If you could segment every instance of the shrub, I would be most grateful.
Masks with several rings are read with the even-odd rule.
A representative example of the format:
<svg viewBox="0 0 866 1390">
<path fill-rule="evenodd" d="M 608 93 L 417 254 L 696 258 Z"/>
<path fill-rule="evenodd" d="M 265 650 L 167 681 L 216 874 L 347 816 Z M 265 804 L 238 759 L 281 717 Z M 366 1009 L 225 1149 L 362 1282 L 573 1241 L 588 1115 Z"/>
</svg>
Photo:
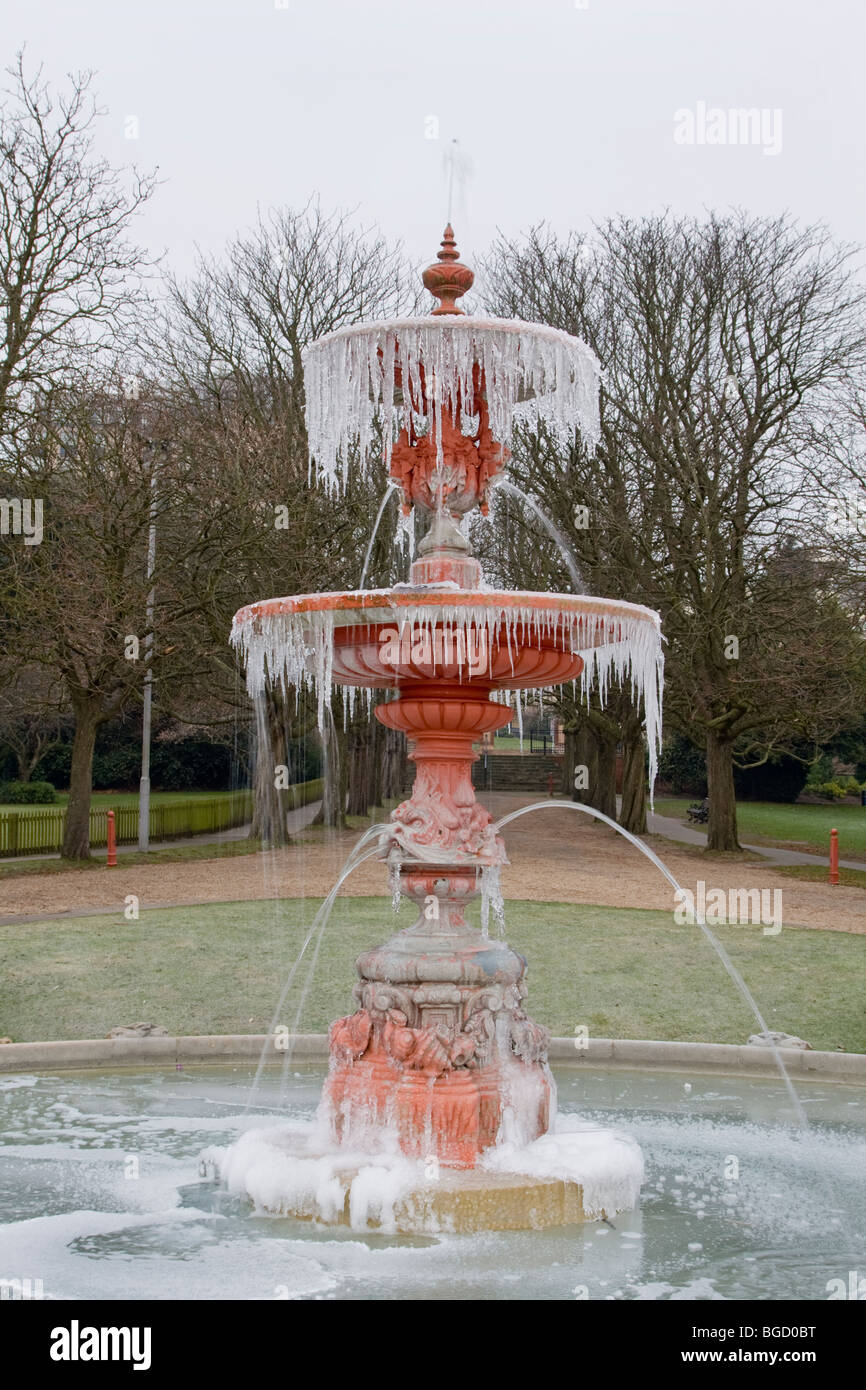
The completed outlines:
<svg viewBox="0 0 866 1390">
<path fill-rule="evenodd" d="M 819 787 L 824 784 L 833 780 L 833 758 L 828 754 L 824 754 L 809 765 L 806 783 L 806 789 L 817 793 Z"/>
<path fill-rule="evenodd" d="M 674 734 L 662 749 L 659 761 L 659 779 L 669 784 L 673 793 L 678 795 L 684 793 L 700 797 L 705 796 L 707 791 L 705 754 L 680 734 Z"/>
<path fill-rule="evenodd" d="M 29 782 L 11 781 L 0 786 L 0 804 L 52 804 L 56 802 L 56 794 L 54 786 L 50 783 L 45 781 L 33 781 Z"/>
<path fill-rule="evenodd" d="M 55 745 L 44 754 L 34 770 L 36 775 L 52 783 L 55 787 L 68 788 L 70 780 L 72 744 L 67 741 Z"/>
<path fill-rule="evenodd" d="M 796 802 L 807 781 L 807 766 L 800 760 L 787 754 L 780 754 L 754 767 L 734 770 L 735 791 L 738 799 L 792 804 Z M 833 775 L 831 770 L 825 777 Z"/>
<path fill-rule="evenodd" d="M 847 788 L 838 782 L 834 781 L 826 781 L 817 786 L 812 789 L 816 794 L 831 800 L 838 800 L 847 795 Z"/>
</svg>

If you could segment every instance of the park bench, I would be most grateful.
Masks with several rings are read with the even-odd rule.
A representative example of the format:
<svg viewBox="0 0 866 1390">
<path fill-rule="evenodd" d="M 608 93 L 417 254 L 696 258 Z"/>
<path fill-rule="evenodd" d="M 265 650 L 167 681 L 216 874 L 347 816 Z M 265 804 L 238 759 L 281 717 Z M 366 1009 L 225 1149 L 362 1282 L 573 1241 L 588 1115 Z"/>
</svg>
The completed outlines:
<svg viewBox="0 0 866 1390">
<path fill-rule="evenodd" d="M 709 809 L 709 799 L 705 797 L 702 801 L 693 803 L 689 806 L 687 814 L 689 822 L 696 823 L 705 823 L 708 821 Z"/>
</svg>

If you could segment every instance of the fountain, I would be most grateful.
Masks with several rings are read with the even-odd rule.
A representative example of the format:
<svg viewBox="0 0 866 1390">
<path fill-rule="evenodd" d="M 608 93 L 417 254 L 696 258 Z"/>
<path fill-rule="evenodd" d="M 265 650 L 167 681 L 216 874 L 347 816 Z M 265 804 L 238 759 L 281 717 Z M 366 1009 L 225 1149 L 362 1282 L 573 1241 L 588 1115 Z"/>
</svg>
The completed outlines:
<svg viewBox="0 0 866 1390">
<path fill-rule="evenodd" d="M 346 327 L 311 344 L 304 362 L 310 454 L 321 479 L 332 490 L 380 446 L 407 516 L 412 508 L 431 523 L 405 583 L 381 590 L 311 594 L 256 602 L 236 614 L 231 639 L 245 659 L 249 692 L 259 696 L 268 683 L 315 688 L 322 727 L 334 683 L 348 688 L 351 703 L 377 689 L 391 695 L 373 711 L 379 722 L 408 736 L 417 773 L 411 795 L 380 829 L 378 853 L 388 866 L 392 892 L 413 900 L 420 912 L 414 925 L 358 958 L 355 1011 L 331 1025 L 330 1065 L 316 1134 L 245 1135 L 222 1165 L 230 1185 L 247 1187 L 268 1208 L 330 1221 L 383 1223 L 383 1210 L 398 1230 L 541 1226 L 601 1216 L 635 1203 L 643 1171 L 640 1150 L 625 1136 L 588 1127 L 552 1132 L 556 1098 L 547 1060 L 548 1033 L 526 1013 L 526 961 L 499 939 L 467 924 L 466 905 L 480 895 L 501 914 L 498 873 L 507 860 L 504 843 L 472 790 L 473 741 L 511 721 L 514 694 L 575 682 L 604 694 L 612 676 L 629 682 L 645 708 L 652 782 L 660 731 L 662 664 L 659 615 L 636 604 L 572 594 L 500 591 L 488 587 L 466 537 L 464 521 L 476 507 L 484 511 L 507 461 L 513 408 L 532 396 L 534 414 L 593 443 L 598 435 L 598 363 L 586 345 L 564 333 L 524 322 L 468 317 L 457 303 L 475 278 L 458 256 L 450 225 L 423 282 L 439 303 L 428 316 Z M 264 1144 L 283 1175 L 262 1182 Z M 360 1199 L 364 1190 L 380 1194 L 370 1206 Z"/>
<path fill-rule="evenodd" d="M 462 317 L 456 304 L 472 275 L 458 263 L 450 229 L 429 280 L 444 313 L 355 327 L 313 343 L 305 363 L 311 454 L 327 487 L 382 447 L 395 491 L 431 524 L 407 583 L 389 589 L 274 599 L 241 612 L 234 627 L 254 696 L 270 681 L 315 687 L 323 726 L 334 681 L 358 699 L 385 690 L 377 717 L 411 736 L 417 775 L 412 794 L 387 822 L 362 834 L 309 927 L 280 994 L 266 1048 L 259 1037 L 190 1037 L 7 1044 L 0 1052 L 3 1295 L 53 1299 L 210 1299 L 483 1300 L 818 1300 L 863 1297 L 866 1128 L 862 1055 L 788 1051 L 774 1070 L 768 1048 L 592 1038 L 584 1052 L 562 1037 L 551 1044 L 559 1097 L 546 1061 L 546 1034 L 526 1013 L 526 962 L 483 928 L 497 904 L 504 832 L 515 816 L 561 808 L 605 820 L 594 808 L 549 799 L 492 821 L 473 796 L 470 775 L 475 735 L 505 722 L 514 692 L 570 680 L 604 691 L 612 674 L 631 682 L 644 701 L 652 767 L 658 740 L 661 675 L 659 620 L 644 608 L 577 595 L 502 593 L 485 585 L 461 521 L 503 483 L 512 414 L 596 436 L 597 363 L 576 340 L 533 325 Z M 315 1037 L 283 1052 L 283 1010 L 304 962 L 312 971 L 338 890 L 358 865 L 378 855 L 389 871 L 393 895 L 406 894 L 419 908 L 415 925 L 360 957 L 355 1011 L 333 1024 L 327 1072 Z M 697 926 L 763 1031 L 759 1007 L 721 943 L 699 917 Z M 146 931 L 128 968 L 150 979 L 156 938 Z M 617 826 L 675 887 L 677 881 L 648 845 Z M 481 894 L 482 932 L 469 928 L 465 909 Z M 253 1211 L 307 1220 L 250 1220 Z M 648 932 L 647 960 L 659 949 Z"/>
</svg>

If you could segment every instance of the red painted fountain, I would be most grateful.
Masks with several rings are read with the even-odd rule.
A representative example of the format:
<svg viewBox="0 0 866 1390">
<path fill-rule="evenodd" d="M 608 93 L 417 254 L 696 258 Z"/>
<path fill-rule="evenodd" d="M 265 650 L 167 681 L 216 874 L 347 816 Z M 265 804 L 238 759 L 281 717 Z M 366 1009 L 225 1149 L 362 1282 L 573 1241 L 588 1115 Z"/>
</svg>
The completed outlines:
<svg viewBox="0 0 866 1390">
<path fill-rule="evenodd" d="M 548 420 L 550 428 L 581 433 L 590 448 L 597 437 L 598 363 L 581 341 L 543 326 L 466 315 L 456 302 L 473 285 L 473 272 L 460 262 L 449 225 L 436 263 L 424 273 L 424 284 L 439 302 L 429 316 L 353 326 L 314 342 L 304 358 L 310 455 L 327 487 L 338 487 L 353 459 L 363 463 L 379 444 L 405 509 L 431 521 L 406 583 L 384 590 L 306 595 L 256 602 L 236 615 L 232 640 L 244 652 L 250 693 L 259 695 L 269 681 L 317 688 L 321 723 L 333 684 L 391 695 L 374 709 L 380 723 L 407 733 L 416 774 L 411 796 L 393 811 L 378 844 L 395 888 L 420 908 L 416 923 L 357 960 L 356 1011 L 332 1024 L 324 1107 L 335 1152 L 364 1153 L 386 1132 L 409 1160 L 435 1160 L 438 1193 L 499 1193 L 478 1219 L 482 1224 L 527 1224 L 575 1218 L 580 1208 L 579 1184 L 560 1181 L 552 1206 L 539 1178 L 513 1183 L 502 1213 L 503 1175 L 489 1170 L 491 1156 L 502 1143 L 530 1147 L 548 1133 L 555 1101 L 547 1059 L 548 1033 L 525 1013 L 525 960 L 503 942 L 466 923 L 465 907 L 480 894 L 497 899 L 499 869 L 507 862 L 504 844 L 474 793 L 471 775 L 476 740 L 511 721 L 514 694 L 573 681 L 603 693 L 611 678 L 627 679 L 644 701 L 652 764 L 658 737 L 662 661 L 658 616 L 639 605 L 571 594 L 499 591 L 487 587 L 465 534 L 464 519 L 477 507 L 486 512 L 499 475 L 508 463 L 513 416 Z M 466 1224 L 466 1208 L 451 1200 L 451 1221 Z M 315 1216 L 316 1207 L 296 1201 L 285 1206 Z"/>
</svg>

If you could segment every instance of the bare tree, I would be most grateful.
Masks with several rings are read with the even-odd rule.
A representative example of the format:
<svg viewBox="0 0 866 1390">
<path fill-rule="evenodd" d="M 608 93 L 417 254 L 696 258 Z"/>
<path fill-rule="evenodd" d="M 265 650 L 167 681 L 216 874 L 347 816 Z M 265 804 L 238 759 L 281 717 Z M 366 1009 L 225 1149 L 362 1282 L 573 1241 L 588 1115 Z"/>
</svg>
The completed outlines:
<svg viewBox="0 0 866 1390">
<path fill-rule="evenodd" d="M 182 493 L 182 483 L 170 455 L 163 462 L 158 495 L 152 489 L 154 449 L 166 434 L 156 398 L 127 399 L 118 378 L 99 377 L 88 391 L 59 388 L 41 399 L 41 409 L 31 415 L 17 470 L 0 475 L 1 481 L 40 499 L 44 507 L 44 533 L 39 544 L 27 547 L 18 537 L 3 549 L 3 569 L 7 598 L 7 621 L 3 630 L 3 649 L 17 648 L 29 665 L 40 665 L 60 680 L 74 719 L 70 789 L 62 854 L 69 859 L 87 858 L 89 851 L 89 819 L 94 745 L 98 728 L 133 703 L 140 695 L 145 653 L 153 633 L 147 630 L 147 594 L 153 581 L 161 598 L 156 620 L 161 633 L 172 627 L 165 607 L 176 589 L 171 568 L 188 566 L 199 542 L 194 531 L 161 548 L 152 581 L 147 574 L 147 540 L 151 519 L 169 518 Z M 157 642 L 154 661 L 169 666 L 171 646 Z"/>
<path fill-rule="evenodd" d="M 499 244 L 488 272 L 491 298 L 498 309 L 538 318 L 588 338 L 603 361 L 602 440 L 596 456 L 550 441 L 526 468 L 537 489 L 558 478 L 563 521 L 578 501 L 589 508 L 593 525 L 571 533 L 581 563 L 606 559 L 594 572 L 612 594 L 637 599 L 661 611 L 668 644 L 667 717 L 706 748 L 710 799 L 709 848 L 738 849 L 732 767 L 744 747 L 749 763 L 770 756 L 797 714 L 798 703 L 816 694 L 830 629 L 828 669 L 836 669 L 837 623 L 851 627 L 850 615 L 814 602 L 815 582 L 799 570 L 798 654 L 816 684 L 809 695 L 774 642 L 785 629 L 783 598 L 796 599 L 779 563 L 792 536 L 803 535 L 802 506 L 807 483 L 796 453 L 799 426 L 812 402 L 837 391 L 864 356 L 863 295 L 851 278 L 849 250 L 834 245 L 822 228 L 800 228 L 788 218 L 759 219 L 733 214 L 699 221 L 665 217 L 611 220 L 598 229 L 592 248 L 574 236 L 561 243 L 540 227 L 522 245 Z"/>
<path fill-rule="evenodd" d="M 5 745 L 14 756 L 18 770 L 18 781 L 30 781 L 34 770 L 44 755 L 62 741 L 62 730 L 69 720 L 64 716 L 61 683 L 51 671 L 36 665 L 21 666 L 21 652 L 0 658 L 0 745 Z"/>
<path fill-rule="evenodd" d="M 300 211 L 278 210 L 265 215 L 250 233 L 233 241 L 222 259 L 203 259 L 192 282 L 170 284 L 170 323 L 157 350 L 167 373 L 177 384 L 178 425 L 174 443 L 186 456 L 191 486 L 188 517 L 199 517 L 202 529 L 196 567 L 185 574 L 188 616 L 183 639 L 189 653 L 198 655 L 196 680 L 208 669 L 212 690 L 223 690 L 228 707 L 238 701 L 236 667 L 227 640 L 232 615 L 241 605 L 269 595 L 356 586 L 385 482 L 384 467 L 369 481 L 354 473 L 341 497 L 328 496 L 311 480 L 304 417 L 302 351 L 313 338 L 358 319 L 396 312 L 407 303 L 402 255 L 376 235 L 357 229 L 346 214 L 327 215 L 314 204 Z M 291 692 L 285 710 L 268 705 L 269 734 L 256 740 L 274 761 L 291 728 L 297 738 L 310 726 L 310 707 L 304 692 Z M 347 757 L 341 732 L 326 739 L 328 784 L 323 811 L 326 819 L 342 820 Z M 266 826 L 271 843 L 286 835 L 273 791 L 274 767 L 258 773 L 256 827 Z M 381 536 L 372 562 L 378 575 L 384 567 Z M 393 508 L 383 528 L 394 532 Z"/>
<path fill-rule="evenodd" d="M 137 297 L 146 257 L 128 237 L 132 221 L 153 190 L 154 178 L 134 173 L 128 182 L 93 152 L 94 128 L 100 113 L 90 95 L 91 73 L 70 75 L 68 89 L 53 96 L 38 70 L 32 78 L 25 73 L 23 52 L 9 71 L 12 82 L 0 107 L 0 275 L 4 304 L 3 332 L 0 341 L 0 437 L 14 436 L 31 409 L 35 394 L 55 384 L 70 370 L 78 371 L 116 330 Z"/>
</svg>

